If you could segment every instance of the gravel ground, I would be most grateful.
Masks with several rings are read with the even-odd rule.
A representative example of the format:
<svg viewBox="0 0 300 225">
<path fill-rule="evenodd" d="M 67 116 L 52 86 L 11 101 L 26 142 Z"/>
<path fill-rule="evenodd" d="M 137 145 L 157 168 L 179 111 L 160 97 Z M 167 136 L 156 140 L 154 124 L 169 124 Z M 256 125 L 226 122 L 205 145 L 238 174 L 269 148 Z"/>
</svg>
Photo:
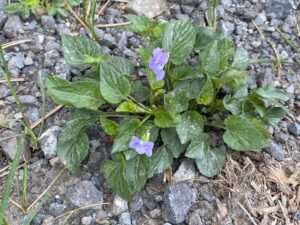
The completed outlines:
<svg viewBox="0 0 300 225">
<path fill-rule="evenodd" d="M 300 16 L 296 9 L 299 4 L 299 0 L 222 0 L 217 9 L 218 27 L 235 43 L 236 47 L 242 47 L 249 51 L 251 58 L 258 59 L 276 60 L 276 55 L 283 60 L 282 69 L 271 63 L 253 63 L 249 68 L 252 89 L 268 84 L 283 88 L 295 96 L 288 103 L 291 113 L 275 127 L 270 127 L 269 130 L 273 137 L 270 142 L 270 147 L 261 153 L 246 153 L 228 152 L 228 161 L 223 171 L 214 179 L 208 179 L 198 174 L 189 160 L 180 160 L 174 164 L 174 184 L 163 184 L 163 175 L 158 175 L 149 180 L 144 190 L 137 194 L 132 202 L 126 202 L 113 194 L 104 179 L 102 166 L 105 159 L 109 158 L 110 140 L 96 124 L 89 129 L 91 151 L 83 166 L 81 175 L 78 177 L 65 173 L 51 189 L 47 198 L 32 224 L 59 224 L 66 221 L 66 217 L 55 218 L 66 212 L 92 204 L 109 203 L 111 204 L 75 211 L 64 224 L 79 224 L 162 225 L 176 224 L 203 225 L 218 224 L 222 225 L 253 224 L 300 224 L 300 65 L 300 55 L 285 42 L 276 29 L 277 27 L 300 49 Z M 35 122 L 43 115 L 42 98 L 43 87 L 38 77 L 38 71 L 42 70 L 42 77 L 52 75 L 69 80 L 75 79 L 85 72 L 86 68 L 81 70 L 70 68 L 63 59 L 60 39 L 62 34 L 79 34 L 86 37 L 87 31 L 81 27 L 71 15 L 66 19 L 44 15 L 40 18 L 32 17 L 24 22 L 19 16 L 5 14 L 2 9 L 7 0 L 0 0 L 0 43 L 21 40 L 25 42 L 5 49 L 9 70 L 26 115 L 31 123 Z M 68 110 L 64 108 L 57 111 L 45 121 L 41 138 L 41 150 L 30 151 L 28 147 L 24 149 L 31 160 L 28 167 L 28 206 L 44 191 L 60 172 L 62 168 L 57 160 L 55 147 L 58 134 L 68 114 Z M 10 149 L 16 149 L 17 143 L 16 135 L 21 133 L 22 127 L 18 121 L 20 117 L 6 84 L 0 82 L 0 125 L 4 127 L 0 132 L 0 190 L 6 178 L 4 168 L 13 155 Z M 136 53 L 135 49 L 144 44 L 143 40 L 131 32 L 117 30 L 112 28 L 105 28 L 96 30 L 103 52 L 126 57 L 132 60 L 138 69 L 137 76 L 143 76 L 144 72 Z M 167 9 L 156 18 L 160 20 L 183 19 L 191 19 L 196 24 L 204 24 L 207 5 L 205 0 L 172 0 L 167 3 Z M 103 15 L 97 19 L 97 24 L 103 24 L 123 22 L 124 3 L 113 2 L 105 11 Z M 23 224 L 28 215 L 10 203 L 7 215 L 11 225 Z M 45 107 L 47 113 L 56 107 L 47 96 Z M 221 145 L 217 132 L 212 138 L 213 145 Z M 18 201 L 18 196 L 15 189 L 11 199 Z M 188 61 L 194 65 L 198 61 L 192 57 Z M 22 179 L 22 168 L 18 173 L 18 179 Z M 183 182 L 192 178 L 194 182 Z M 39 126 L 34 129 L 39 132 Z"/>
</svg>

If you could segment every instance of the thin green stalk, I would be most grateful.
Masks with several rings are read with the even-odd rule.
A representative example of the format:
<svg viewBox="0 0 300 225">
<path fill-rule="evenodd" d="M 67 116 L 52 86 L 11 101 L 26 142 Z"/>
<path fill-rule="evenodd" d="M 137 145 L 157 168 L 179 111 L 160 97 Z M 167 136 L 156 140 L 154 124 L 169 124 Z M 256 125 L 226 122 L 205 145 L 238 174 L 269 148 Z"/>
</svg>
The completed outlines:
<svg viewBox="0 0 300 225">
<path fill-rule="evenodd" d="M 9 72 L 7 66 L 4 56 L 4 55 L 1 43 L 0 46 L 0 58 L 3 64 L 3 68 L 0 68 L 2 73 L 12 94 L 14 100 L 16 104 L 18 109 L 22 116 L 24 121 L 24 124 L 27 130 L 33 139 L 37 139 L 34 133 L 30 127 L 30 125 L 25 115 L 22 107 L 20 103 L 19 99 L 11 81 L 9 76 Z"/>
<path fill-rule="evenodd" d="M 129 99 L 125 99 L 128 101 L 132 100 L 133 102 L 142 108 L 148 112 L 146 113 L 150 113 L 151 115 L 151 109 L 141 103 L 138 102 L 134 97 L 129 95 L 128 98 Z"/>
<path fill-rule="evenodd" d="M 213 27 L 214 29 L 215 31 L 216 29 L 216 23 L 217 19 L 216 16 L 216 9 L 218 2 L 218 0 L 209 0 L 208 5 L 208 18 L 209 26 Z"/>
<path fill-rule="evenodd" d="M 89 24 L 90 30 L 94 39 L 96 40 L 97 37 L 96 34 L 94 25 L 95 21 L 96 7 L 97 5 L 95 0 L 91 0 L 92 3 L 91 4 L 92 11 L 91 12 L 90 22 Z"/>
<path fill-rule="evenodd" d="M 4 215 L 8 205 L 9 197 L 11 190 L 14 178 L 20 159 L 21 154 L 23 149 L 24 149 L 25 134 L 24 132 L 19 140 L 16 153 L 11 167 L 8 176 L 6 183 L 4 184 L 4 188 L 3 190 L 1 203 L 0 208 L 0 222 L 3 221 L 4 221 Z"/>
<path fill-rule="evenodd" d="M 277 32 L 279 32 L 280 36 L 284 39 L 286 43 L 292 47 L 297 53 L 300 53 L 299 49 L 298 49 L 294 43 L 286 37 L 284 33 L 278 28 L 276 28 Z"/>
<path fill-rule="evenodd" d="M 42 119 L 45 115 L 46 99 L 46 91 L 45 91 L 46 89 L 44 84 L 45 84 L 43 79 L 41 69 L 38 74 L 38 78 L 39 80 L 41 93 L 42 99 Z M 40 137 L 43 131 L 44 121 L 45 120 L 42 120 L 39 131 L 38 136 L 39 137 Z"/>
<path fill-rule="evenodd" d="M 89 1 L 88 0 L 84 0 L 83 3 L 83 9 L 82 7 L 83 15 L 83 21 L 87 21 L 88 16 L 87 12 Z"/>
<path fill-rule="evenodd" d="M 25 225 L 30 225 L 32 221 L 37 214 L 39 212 L 43 205 L 46 201 L 49 198 L 45 197 L 36 204 L 35 208 L 34 208 L 29 216 L 29 217 L 24 224 Z"/>
<path fill-rule="evenodd" d="M 172 90 L 172 85 L 173 87 L 170 75 L 171 64 L 171 60 L 169 60 L 166 67 L 166 84 L 167 88 L 169 91 Z"/>
<path fill-rule="evenodd" d="M 28 208 L 27 207 L 27 179 L 28 177 L 27 162 L 25 158 L 23 173 L 22 182 L 21 202 L 21 203 L 24 209 Z"/>
</svg>

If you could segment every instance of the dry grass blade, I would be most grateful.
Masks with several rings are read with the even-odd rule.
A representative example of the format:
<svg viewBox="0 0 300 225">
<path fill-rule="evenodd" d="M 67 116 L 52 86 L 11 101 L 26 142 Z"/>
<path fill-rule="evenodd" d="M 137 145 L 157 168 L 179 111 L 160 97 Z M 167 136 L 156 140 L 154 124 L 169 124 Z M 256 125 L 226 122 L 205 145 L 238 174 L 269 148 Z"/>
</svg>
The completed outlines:
<svg viewBox="0 0 300 225">
<path fill-rule="evenodd" d="M 23 78 L 11 78 L 11 82 L 22 82 L 26 79 Z M 4 83 L 8 83 L 7 82 L 6 80 L 0 80 L 0 84 Z"/>
<path fill-rule="evenodd" d="M 251 221 L 254 225 L 258 225 L 254 220 L 251 215 L 240 202 L 237 202 L 238 204 L 241 208 L 247 215 Z"/>
<path fill-rule="evenodd" d="M 32 40 L 30 39 L 27 39 L 23 40 L 13 41 L 2 45 L 3 50 L 4 49 L 17 45 L 25 43 L 32 42 Z"/>
<path fill-rule="evenodd" d="M 112 0 L 108 0 L 102 7 L 98 13 L 97 16 L 100 17 L 100 16 L 111 2 L 112 2 Z"/>
<path fill-rule="evenodd" d="M 51 223 L 51 225 L 53 221 L 68 215 L 73 214 L 77 212 L 82 210 L 96 207 L 106 205 L 112 204 L 110 203 L 100 203 L 98 204 L 94 204 L 86 206 L 72 210 L 62 214 L 54 218 L 46 220 L 42 225 L 46 225 Z"/>
<path fill-rule="evenodd" d="M 121 23 L 106 24 L 101 24 L 95 26 L 98 28 L 105 28 L 116 27 L 123 26 L 131 24 L 130 22 L 119 22 Z"/>
<path fill-rule="evenodd" d="M 48 118 L 52 115 L 58 111 L 62 108 L 63 108 L 63 105 L 59 105 L 57 106 L 52 110 L 43 116 L 43 117 L 36 121 L 32 124 L 31 125 L 31 129 L 33 129 L 37 126 L 43 121 Z"/>
</svg>

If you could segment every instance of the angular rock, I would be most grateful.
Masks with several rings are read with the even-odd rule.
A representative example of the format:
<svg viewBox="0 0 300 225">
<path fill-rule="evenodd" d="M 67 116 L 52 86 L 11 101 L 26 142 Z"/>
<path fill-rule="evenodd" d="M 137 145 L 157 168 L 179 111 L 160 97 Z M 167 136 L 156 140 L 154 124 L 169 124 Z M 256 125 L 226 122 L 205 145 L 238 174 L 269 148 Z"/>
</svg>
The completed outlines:
<svg viewBox="0 0 300 225">
<path fill-rule="evenodd" d="M 23 53 L 14 53 L 8 61 L 8 68 L 9 70 L 16 69 L 20 69 L 24 68 L 24 64 L 25 58 Z"/>
<path fill-rule="evenodd" d="M 9 160 L 13 160 L 17 151 L 18 143 L 18 133 L 15 132 L 11 130 L 4 130 L 0 135 L 0 140 L 1 138 L 0 145 L 1 149 L 4 153 L 9 159 Z M 25 141 L 23 152 L 21 154 L 20 161 L 24 161 L 22 156 L 23 154 L 26 159 L 30 159 L 31 153 L 27 141 Z"/>
<path fill-rule="evenodd" d="M 283 19 L 287 18 L 291 11 L 292 11 L 292 7 L 293 5 L 291 1 L 292 0 L 268 0 L 265 10 L 266 12 L 266 16 L 270 19 Z"/>
<path fill-rule="evenodd" d="M 163 210 L 162 214 L 165 220 L 166 220 L 174 224 L 176 224 L 180 223 L 184 221 L 186 216 L 188 213 L 191 206 L 195 199 L 195 195 L 193 189 L 189 186 L 186 184 L 182 183 L 180 184 L 172 185 L 167 188 L 164 194 L 163 200 L 163 204 L 162 208 Z"/>
<path fill-rule="evenodd" d="M 49 212 L 52 216 L 56 216 L 55 217 L 63 213 L 63 211 L 68 207 L 64 204 L 61 204 L 57 202 L 53 202 L 51 203 L 50 204 L 49 208 Z"/>
<path fill-rule="evenodd" d="M 190 217 L 188 225 L 204 225 L 204 224 L 198 212 L 196 211 L 192 213 Z"/>
<path fill-rule="evenodd" d="M 23 33 L 25 31 L 22 28 L 21 20 L 20 19 L 18 15 L 12 15 L 10 16 L 9 16 L 3 28 L 3 32 L 5 37 L 10 38 L 15 38 L 17 37 L 19 33 Z"/>
<path fill-rule="evenodd" d="M 52 33 L 55 33 L 56 29 L 56 24 L 54 19 L 53 16 L 43 15 L 41 19 L 42 25 L 45 31 Z"/>
<path fill-rule="evenodd" d="M 272 141 L 271 140 L 268 148 L 266 148 L 266 152 L 272 156 L 272 157 L 278 161 L 282 161 L 284 158 L 284 151 L 281 145 L 278 144 Z"/>
<path fill-rule="evenodd" d="M 28 105 L 39 106 L 38 100 L 35 96 L 31 95 L 18 95 L 19 100 L 22 105 Z M 11 96 L 9 96 L 4 99 L 9 103 L 14 103 L 14 98 Z"/>
<path fill-rule="evenodd" d="M 41 147 L 41 149 L 44 153 L 45 158 L 48 159 L 54 158 L 56 155 L 57 146 L 58 136 L 61 130 L 61 127 L 57 126 L 53 126 L 48 129 L 40 136 L 39 140 Z"/>
<path fill-rule="evenodd" d="M 5 12 L 5 6 L 7 3 L 7 1 L 5 0 L 0 0 L 0 30 L 1 30 L 7 18 L 7 14 Z"/>
<path fill-rule="evenodd" d="M 112 209 L 112 215 L 117 216 L 124 212 L 126 212 L 128 209 L 128 205 L 127 201 L 126 201 L 117 195 L 116 195 L 113 202 Z"/>
<path fill-rule="evenodd" d="M 55 65 L 57 62 L 60 56 L 59 54 L 56 50 L 52 50 L 48 52 L 47 51 L 44 55 L 45 57 L 44 66 L 47 67 L 51 67 L 55 66 Z"/>
<path fill-rule="evenodd" d="M 122 225 L 131 225 L 131 221 L 130 214 L 128 212 L 124 212 L 120 215 L 119 220 L 119 224 Z"/>
<path fill-rule="evenodd" d="M 288 127 L 289 132 L 296 136 L 300 136 L 300 124 L 296 122 L 292 122 L 294 123 L 291 123 Z"/>
<path fill-rule="evenodd" d="M 90 225 L 92 222 L 92 217 L 90 216 L 86 216 L 82 218 L 81 221 L 83 225 Z"/>
<path fill-rule="evenodd" d="M 150 18 L 152 18 L 158 15 L 165 9 L 166 5 L 166 1 L 164 0 L 131 0 L 127 5 L 127 11 L 135 13 L 139 15 L 144 15 Z"/>
<path fill-rule="evenodd" d="M 180 3 L 181 4 L 193 6 L 195 7 L 203 1 L 201 0 L 168 0 L 168 2 L 176 3 Z"/>
<path fill-rule="evenodd" d="M 60 59 L 56 64 L 54 68 L 54 70 L 55 76 L 56 76 L 62 79 L 69 80 L 71 79 L 71 69 L 66 63 L 64 59 Z"/>
<path fill-rule="evenodd" d="M 177 183 L 178 182 L 186 181 L 189 180 L 193 180 L 195 177 L 195 167 L 193 163 L 189 160 L 187 159 L 182 162 L 178 169 L 175 173 L 173 177 L 173 181 Z"/>
<path fill-rule="evenodd" d="M 103 193 L 99 191 L 91 181 L 81 181 L 73 187 L 72 187 L 68 190 L 67 195 L 70 200 L 74 205 L 78 207 L 82 207 L 93 204 L 98 204 L 103 202 Z"/>
</svg>

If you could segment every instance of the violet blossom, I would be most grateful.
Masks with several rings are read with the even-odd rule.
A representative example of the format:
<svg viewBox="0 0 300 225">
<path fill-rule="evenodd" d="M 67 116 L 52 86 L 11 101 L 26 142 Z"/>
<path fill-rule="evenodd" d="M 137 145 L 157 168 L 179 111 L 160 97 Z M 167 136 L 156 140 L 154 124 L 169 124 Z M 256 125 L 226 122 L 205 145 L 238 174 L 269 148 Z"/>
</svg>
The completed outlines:
<svg viewBox="0 0 300 225">
<path fill-rule="evenodd" d="M 129 147 L 133 149 L 139 154 L 145 154 L 149 157 L 151 157 L 153 152 L 154 143 L 149 141 L 145 142 L 141 141 L 138 137 L 134 136 L 133 135 L 129 144 Z"/>
<path fill-rule="evenodd" d="M 169 53 L 164 53 L 161 48 L 157 47 L 159 48 L 154 49 L 152 54 L 152 58 L 149 61 L 148 67 L 155 73 L 156 77 L 156 81 L 159 81 L 163 79 L 165 75 L 164 67 L 165 65 L 168 61 L 169 57 Z"/>
</svg>

